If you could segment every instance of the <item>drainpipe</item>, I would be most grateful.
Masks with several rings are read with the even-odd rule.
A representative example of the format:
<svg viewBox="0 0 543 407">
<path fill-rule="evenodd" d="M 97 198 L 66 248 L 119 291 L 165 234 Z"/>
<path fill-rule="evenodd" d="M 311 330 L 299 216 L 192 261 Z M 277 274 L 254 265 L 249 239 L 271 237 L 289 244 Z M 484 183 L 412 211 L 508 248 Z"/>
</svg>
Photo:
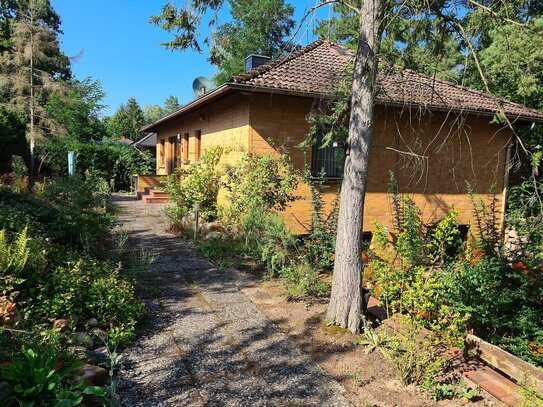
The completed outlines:
<svg viewBox="0 0 543 407">
<path fill-rule="evenodd" d="M 505 216 L 507 205 L 507 194 L 509 186 L 510 165 L 512 145 L 512 142 L 509 142 L 506 153 L 505 169 L 504 174 L 503 187 L 502 196 L 501 219 L 500 230 L 502 238 L 504 237 L 505 233 Z"/>
</svg>

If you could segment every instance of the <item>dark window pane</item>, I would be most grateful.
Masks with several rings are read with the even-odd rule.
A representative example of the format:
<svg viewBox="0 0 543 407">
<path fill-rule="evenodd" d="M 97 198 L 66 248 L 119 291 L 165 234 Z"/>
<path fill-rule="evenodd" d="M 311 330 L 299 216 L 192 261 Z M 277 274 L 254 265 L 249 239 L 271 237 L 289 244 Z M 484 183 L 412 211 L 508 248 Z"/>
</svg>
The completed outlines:
<svg viewBox="0 0 543 407">
<path fill-rule="evenodd" d="M 312 176 L 318 176 L 324 169 L 325 176 L 326 178 L 342 177 L 343 175 L 345 156 L 343 149 L 339 148 L 333 148 L 331 142 L 327 147 L 322 148 L 323 141 L 321 136 L 319 136 L 313 145 L 312 164 Z"/>
</svg>

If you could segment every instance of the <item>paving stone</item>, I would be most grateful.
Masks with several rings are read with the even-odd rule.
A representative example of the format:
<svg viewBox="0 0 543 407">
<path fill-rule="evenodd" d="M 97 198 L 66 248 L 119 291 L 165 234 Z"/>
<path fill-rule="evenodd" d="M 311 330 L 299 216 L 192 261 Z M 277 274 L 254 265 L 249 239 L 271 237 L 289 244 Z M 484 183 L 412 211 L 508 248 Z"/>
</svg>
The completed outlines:
<svg viewBox="0 0 543 407">
<path fill-rule="evenodd" d="M 257 407 L 280 406 L 352 406 L 344 396 L 344 389 L 289 340 L 226 276 L 205 259 L 187 242 L 166 233 L 166 221 L 160 221 L 164 205 L 145 205 L 135 199 L 113 195 L 112 202 L 122 209 L 118 221 L 130 234 L 128 247 L 134 250 L 144 248 L 158 254 L 154 262 L 140 277 L 141 292 L 148 308 L 148 323 L 140 333 L 139 338 L 125 353 L 126 358 L 125 367 L 119 375 L 118 394 L 123 406 L 253 406 Z"/>
</svg>

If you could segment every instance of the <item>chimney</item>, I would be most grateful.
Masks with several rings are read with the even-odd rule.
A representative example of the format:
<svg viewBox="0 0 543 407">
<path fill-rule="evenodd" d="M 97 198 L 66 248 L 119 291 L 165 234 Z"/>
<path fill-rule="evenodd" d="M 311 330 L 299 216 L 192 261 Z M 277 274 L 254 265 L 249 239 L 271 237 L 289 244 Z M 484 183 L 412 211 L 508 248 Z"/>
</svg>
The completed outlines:
<svg viewBox="0 0 543 407">
<path fill-rule="evenodd" d="M 268 57 L 259 55 L 251 54 L 245 59 L 246 71 L 247 72 L 251 71 L 251 70 L 256 68 L 267 63 L 271 60 L 271 57 Z"/>
</svg>

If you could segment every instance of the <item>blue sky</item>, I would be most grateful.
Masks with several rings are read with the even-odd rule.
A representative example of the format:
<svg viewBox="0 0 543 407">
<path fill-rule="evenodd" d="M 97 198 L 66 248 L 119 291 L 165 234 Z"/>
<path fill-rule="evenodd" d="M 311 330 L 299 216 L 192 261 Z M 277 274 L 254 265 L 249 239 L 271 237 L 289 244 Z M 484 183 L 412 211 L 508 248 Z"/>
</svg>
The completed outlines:
<svg viewBox="0 0 543 407">
<path fill-rule="evenodd" d="M 168 34 L 148 23 L 149 16 L 160 13 L 160 6 L 168 0 L 95 0 L 91 1 L 51 0 L 52 5 L 62 18 L 62 49 L 69 57 L 83 52 L 80 59 L 72 64 L 72 68 L 77 78 L 82 79 L 88 76 L 100 80 L 107 95 L 105 102 L 108 106 L 104 113 L 111 115 L 119 104 L 134 96 L 143 108 L 147 103 L 162 104 L 169 95 L 176 95 L 183 104 L 193 99 L 191 86 L 193 79 L 199 76 L 212 77 L 215 68 L 207 62 L 207 49 L 201 54 L 191 51 L 166 51 L 159 43 L 169 40 Z M 304 14 L 304 10 L 314 5 L 316 0 L 290 0 L 296 11 L 295 17 L 299 19 Z M 304 45 L 314 40 L 311 27 L 301 29 L 307 32 L 300 41 Z M 223 10 L 220 15 L 221 21 L 227 21 L 229 17 L 228 10 Z M 329 16 L 328 8 L 319 10 L 317 17 Z M 202 36 L 207 35 L 207 30 L 202 29 Z"/>
</svg>

